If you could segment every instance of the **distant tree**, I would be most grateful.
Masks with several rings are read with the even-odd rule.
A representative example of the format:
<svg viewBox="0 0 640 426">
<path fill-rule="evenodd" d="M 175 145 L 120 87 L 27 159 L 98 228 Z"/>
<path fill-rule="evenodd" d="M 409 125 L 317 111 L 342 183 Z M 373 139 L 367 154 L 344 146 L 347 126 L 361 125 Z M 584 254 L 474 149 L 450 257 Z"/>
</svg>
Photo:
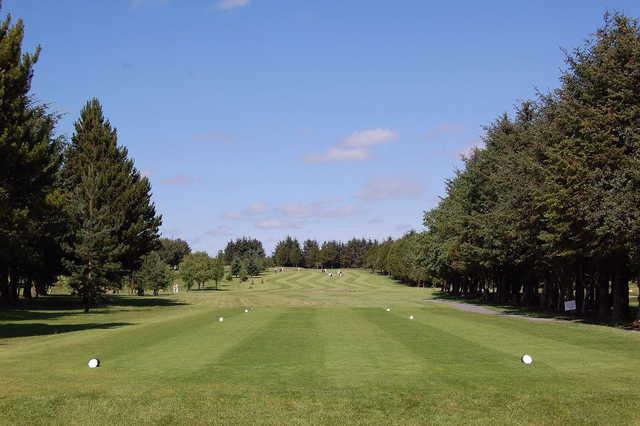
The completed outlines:
<svg viewBox="0 0 640 426">
<path fill-rule="evenodd" d="M 307 268 L 314 268 L 320 266 L 320 248 L 317 241 L 309 239 L 304 242 L 302 252 L 303 261 L 303 265 Z"/>
<path fill-rule="evenodd" d="M 232 281 L 233 280 L 233 276 L 231 272 L 230 271 L 225 275 L 225 279 L 228 281 Z"/>
<path fill-rule="evenodd" d="M 218 289 L 218 283 L 223 279 L 224 275 L 224 254 L 220 251 L 218 255 L 214 261 L 214 265 L 212 279 L 215 281 L 216 289 Z"/>
<path fill-rule="evenodd" d="M 247 272 L 250 276 L 255 276 L 259 275 L 260 271 L 257 260 L 255 257 L 251 257 L 248 261 L 246 266 Z"/>
<path fill-rule="evenodd" d="M 242 265 L 239 274 L 239 278 L 241 282 L 247 281 L 248 277 L 248 273 L 247 268 L 245 265 Z"/>
<path fill-rule="evenodd" d="M 302 262 L 302 253 L 299 242 L 288 235 L 285 240 L 281 241 L 276 245 L 273 256 L 274 264 L 281 266 L 301 266 Z"/>
<path fill-rule="evenodd" d="M 197 284 L 199 289 L 204 287 L 205 283 L 213 278 L 215 269 L 213 259 L 210 258 L 206 252 L 195 252 L 185 256 L 179 267 L 180 275 L 190 291 L 194 283 Z"/>
<path fill-rule="evenodd" d="M 134 275 L 134 279 L 135 287 L 139 296 L 143 296 L 145 289 L 153 290 L 153 296 L 158 295 L 160 289 L 166 289 L 172 282 L 173 274 L 169 266 L 163 260 L 157 251 L 153 251 L 144 257 L 140 268 Z"/>
<path fill-rule="evenodd" d="M 188 243 L 184 240 L 178 239 L 161 238 L 160 243 L 161 247 L 158 251 L 163 260 L 170 266 L 175 269 L 187 254 L 191 253 L 191 249 Z"/>
<path fill-rule="evenodd" d="M 239 276 L 240 272 L 242 268 L 242 261 L 240 258 L 236 257 L 232 259 L 231 266 L 231 272 L 233 276 Z"/>
<path fill-rule="evenodd" d="M 224 251 L 225 257 L 225 261 L 230 264 L 234 258 L 243 259 L 247 259 L 251 257 L 255 257 L 261 259 L 265 257 L 265 252 L 261 242 L 256 239 L 245 237 L 230 241 L 229 241 Z"/>
<path fill-rule="evenodd" d="M 327 268 L 335 268 L 340 267 L 340 244 L 336 241 L 329 241 L 323 243 L 320 252 L 320 260 L 323 266 Z"/>
</svg>

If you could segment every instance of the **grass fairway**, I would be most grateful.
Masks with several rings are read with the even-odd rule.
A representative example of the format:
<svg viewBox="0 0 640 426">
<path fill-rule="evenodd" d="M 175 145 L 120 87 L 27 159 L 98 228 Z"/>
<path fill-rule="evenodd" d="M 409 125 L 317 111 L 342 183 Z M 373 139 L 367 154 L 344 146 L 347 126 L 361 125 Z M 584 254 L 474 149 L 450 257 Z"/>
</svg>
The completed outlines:
<svg viewBox="0 0 640 426">
<path fill-rule="evenodd" d="M 348 270 L 341 279 L 330 279 L 317 271 L 296 271 L 264 275 L 264 284 L 223 283 L 222 291 L 204 290 L 173 296 L 120 298 L 115 305 L 86 314 L 63 306 L 67 299 L 52 297 L 49 308 L 0 312 L 0 423 L 5 424 L 418 424 L 430 423 L 517 424 L 624 424 L 640 422 L 637 398 L 640 345 L 640 335 L 623 330 L 583 324 L 533 321 L 465 312 L 423 300 L 432 296 L 430 290 L 405 287 L 363 271 Z M 87 360 L 96 355 L 104 362 L 100 369 L 88 369 Z M 518 359 L 525 352 L 534 356 L 534 365 L 524 366 Z M 244 314 L 244 307 L 253 307 L 254 311 Z"/>
</svg>

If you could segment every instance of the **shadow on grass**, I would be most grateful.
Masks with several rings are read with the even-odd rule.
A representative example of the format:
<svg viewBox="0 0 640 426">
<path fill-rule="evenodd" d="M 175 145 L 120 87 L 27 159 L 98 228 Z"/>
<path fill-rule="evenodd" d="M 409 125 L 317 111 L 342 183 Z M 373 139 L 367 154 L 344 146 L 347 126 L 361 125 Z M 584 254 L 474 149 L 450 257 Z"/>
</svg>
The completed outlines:
<svg viewBox="0 0 640 426">
<path fill-rule="evenodd" d="M 218 288 L 212 287 L 214 288 L 208 287 L 204 288 L 198 289 L 197 288 L 193 288 L 188 292 L 210 292 L 225 291 L 229 291 L 229 289 L 225 288 Z"/>
<path fill-rule="evenodd" d="M 6 324 L 0 325 L 0 338 L 10 338 L 47 335 L 71 332 L 84 330 L 97 329 L 108 329 L 130 325 L 132 323 L 117 322 L 112 323 L 97 323 L 75 324 L 62 324 L 56 325 L 41 323 L 13 324 Z"/>
<path fill-rule="evenodd" d="M 144 307 L 153 307 L 157 306 L 164 307 L 186 305 L 186 303 L 181 301 L 177 301 L 168 297 L 158 296 L 131 296 L 111 295 L 106 298 L 105 303 L 100 304 L 100 306 L 121 306 Z"/>
<path fill-rule="evenodd" d="M 582 316 L 576 314 L 556 313 L 545 311 L 538 307 L 521 307 L 496 303 L 491 301 L 486 301 L 480 298 L 467 298 L 446 294 L 441 291 L 433 293 L 433 299 L 486 307 L 492 307 L 497 308 L 496 314 L 500 315 L 517 316 L 534 320 L 551 320 L 568 321 L 588 324 L 592 324 L 609 326 L 628 329 L 632 329 L 630 321 L 623 321 L 619 322 L 609 321 L 600 321 L 593 314 L 589 314 Z M 629 318 L 635 318 L 637 313 L 638 308 L 630 305 L 629 310 Z"/>
<path fill-rule="evenodd" d="M 109 314 L 109 306 L 138 308 L 153 307 L 166 307 L 186 305 L 186 303 L 162 296 L 132 296 L 110 295 L 106 296 L 104 301 L 87 313 L 84 312 L 80 300 L 76 297 L 69 295 L 51 295 L 27 300 L 21 300 L 18 306 L 6 308 L 0 308 L 0 321 L 42 321 L 56 319 L 64 317 L 81 315 L 86 316 L 93 314 Z"/>
</svg>

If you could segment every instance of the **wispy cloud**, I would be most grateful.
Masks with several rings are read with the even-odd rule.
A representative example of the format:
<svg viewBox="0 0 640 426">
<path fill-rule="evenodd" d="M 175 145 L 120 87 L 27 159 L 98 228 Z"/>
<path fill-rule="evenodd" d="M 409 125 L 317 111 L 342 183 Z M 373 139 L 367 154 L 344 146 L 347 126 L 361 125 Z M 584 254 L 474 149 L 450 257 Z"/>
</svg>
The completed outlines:
<svg viewBox="0 0 640 426">
<path fill-rule="evenodd" d="M 273 206 L 260 202 L 254 203 L 239 211 L 228 211 L 222 214 L 222 218 L 226 220 L 243 221 L 252 222 L 256 228 L 263 229 L 299 229 L 305 222 L 319 220 L 342 218 L 359 214 L 361 210 L 357 205 L 346 203 L 341 199 L 326 200 L 306 203 L 289 202 Z"/>
<path fill-rule="evenodd" d="M 255 227 L 261 229 L 298 229 L 300 226 L 296 223 L 292 221 L 289 221 L 277 218 L 269 218 L 267 219 L 259 220 L 255 223 Z"/>
<path fill-rule="evenodd" d="M 392 142 L 398 137 L 397 133 L 389 129 L 377 128 L 358 131 L 343 139 L 340 143 L 329 148 L 326 154 L 314 154 L 306 156 L 304 160 L 309 163 L 319 163 L 341 161 L 360 161 L 372 158 L 371 148 L 376 145 L 384 144 Z"/>
<path fill-rule="evenodd" d="M 348 147 L 361 148 L 365 148 L 374 145 L 382 144 L 390 142 L 397 138 L 397 134 L 391 130 L 387 129 L 377 128 L 375 129 L 369 129 L 356 132 L 343 140 L 343 145 Z"/>
<path fill-rule="evenodd" d="M 400 177 L 394 176 L 374 179 L 370 180 L 364 187 L 359 194 L 359 198 L 366 202 L 375 202 L 389 199 L 416 198 L 422 196 L 425 191 L 425 187 L 420 181 L 406 177 Z"/>
<path fill-rule="evenodd" d="M 248 6 L 250 4 L 250 0 L 221 0 L 215 4 L 214 8 L 220 11 L 224 11 L 227 12 L 239 8 Z"/>
<path fill-rule="evenodd" d="M 357 207 L 351 204 L 339 205 L 329 205 L 324 202 L 314 202 L 312 203 L 290 203 L 282 205 L 278 209 L 286 217 L 299 219 L 320 218 L 336 218 L 350 216 L 357 212 Z"/>
<path fill-rule="evenodd" d="M 195 177 L 182 174 L 177 174 L 177 175 L 162 179 L 160 182 L 166 185 L 179 186 L 183 186 L 190 185 L 196 182 L 197 180 Z"/>
</svg>

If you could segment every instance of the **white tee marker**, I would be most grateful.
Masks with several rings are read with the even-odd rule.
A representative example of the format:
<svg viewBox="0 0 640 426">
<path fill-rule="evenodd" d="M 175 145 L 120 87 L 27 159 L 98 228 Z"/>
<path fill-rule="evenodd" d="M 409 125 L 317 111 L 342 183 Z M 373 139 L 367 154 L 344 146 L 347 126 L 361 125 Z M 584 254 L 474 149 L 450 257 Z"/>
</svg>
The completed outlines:
<svg viewBox="0 0 640 426">
<path fill-rule="evenodd" d="M 93 358 L 89 360 L 88 364 L 89 368 L 95 368 L 99 367 L 100 363 L 99 359 Z"/>
<path fill-rule="evenodd" d="M 529 365 L 533 363 L 533 359 L 530 355 L 526 354 L 524 354 L 521 358 L 521 360 L 524 364 Z"/>
</svg>

